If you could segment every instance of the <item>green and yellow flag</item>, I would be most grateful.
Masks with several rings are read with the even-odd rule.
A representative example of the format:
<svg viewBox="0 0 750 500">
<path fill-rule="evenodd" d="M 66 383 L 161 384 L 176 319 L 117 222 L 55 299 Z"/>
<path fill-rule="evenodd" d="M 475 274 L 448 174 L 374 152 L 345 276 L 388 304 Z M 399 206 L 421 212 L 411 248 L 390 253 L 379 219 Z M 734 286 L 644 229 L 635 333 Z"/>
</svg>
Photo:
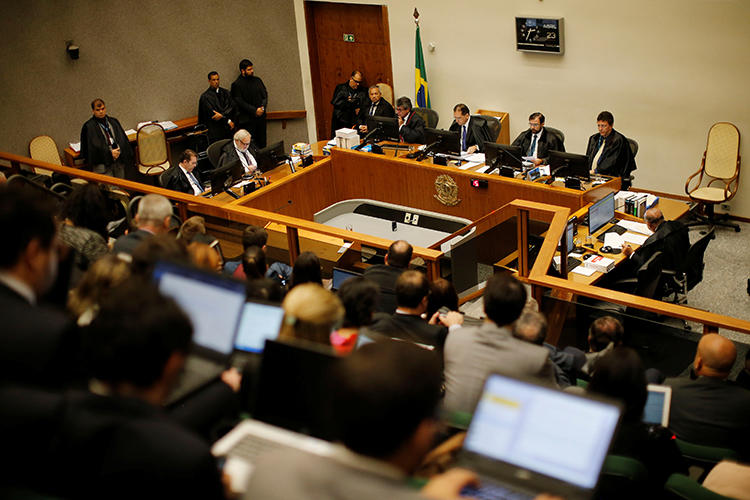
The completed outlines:
<svg viewBox="0 0 750 500">
<path fill-rule="evenodd" d="M 430 108 L 430 101 L 427 77 L 421 41 L 419 24 L 416 25 L 416 43 L 415 66 L 416 107 L 425 107 Z"/>
</svg>

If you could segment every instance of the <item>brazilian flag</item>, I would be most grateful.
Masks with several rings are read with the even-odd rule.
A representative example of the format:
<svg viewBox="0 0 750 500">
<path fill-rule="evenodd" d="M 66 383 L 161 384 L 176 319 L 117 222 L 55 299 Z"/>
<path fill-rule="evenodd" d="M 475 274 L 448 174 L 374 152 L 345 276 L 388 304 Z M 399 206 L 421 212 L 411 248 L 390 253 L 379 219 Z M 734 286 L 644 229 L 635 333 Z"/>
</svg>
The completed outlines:
<svg viewBox="0 0 750 500">
<path fill-rule="evenodd" d="M 416 44 L 415 67 L 416 107 L 425 107 L 430 108 L 430 99 L 429 95 L 427 77 L 421 41 L 419 25 L 417 23 L 416 32 Z"/>
</svg>

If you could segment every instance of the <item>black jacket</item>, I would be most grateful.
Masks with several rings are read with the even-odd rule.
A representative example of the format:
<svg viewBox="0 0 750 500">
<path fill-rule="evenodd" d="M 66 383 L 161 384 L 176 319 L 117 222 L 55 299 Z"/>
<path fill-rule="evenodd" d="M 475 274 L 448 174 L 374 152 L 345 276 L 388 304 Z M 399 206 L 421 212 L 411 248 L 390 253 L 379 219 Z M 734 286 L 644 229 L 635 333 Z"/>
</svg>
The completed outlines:
<svg viewBox="0 0 750 500">
<path fill-rule="evenodd" d="M 400 134 L 402 141 L 408 143 L 425 144 L 425 121 L 412 109 L 407 118 L 407 120 L 400 129 Z"/>
<path fill-rule="evenodd" d="M 198 122 L 206 126 L 208 130 L 209 142 L 212 143 L 218 140 L 231 137 L 231 129 L 228 123 L 229 120 L 234 120 L 236 113 L 234 102 L 230 93 L 227 89 L 219 87 L 216 91 L 210 87 L 200 95 L 199 101 Z M 214 111 L 223 115 L 223 119 L 215 120 L 212 119 Z"/>
<path fill-rule="evenodd" d="M 603 151 L 599 159 L 598 165 L 593 166 L 597 173 L 610 176 L 624 178 L 629 176 L 631 172 L 637 168 L 628 140 L 625 136 L 613 129 L 607 138 L 606 138 Z M 598 150 L 598 143 L 600 134 L 593 134 L 589 139 L 587 149 L 587 155 L 589 159 L 589 167 L 591 169 L 594 158 Z"/>
<path fill-rule="evenodd" d="M 94 116 L 84 123 L 81 132 L 81 156 L 84 157 L 89 165 L 110 165 L 114 163 L 110 148 L 104 130 Z M 133 165 L 135 158 L 134 153 L 127 136 L 119 121 L 115 117 L 108 116 L 104 118 L 108 124 L 116 146 L 120 147 L 120 154 L 118 161 L 125 165 Z"/>
<path fill-rule="evenodd" d="M 484 151 L 484 143 L 491 142 L 490 133 L 486 120 L 480 117 L 472 116 L 469 122 L 467 131 L 466 142 L 467 148 L 474 145 L 478 146 L 478 151 Z M 449 129 L 451 131 L 459 131 L 459 141 L 460 139 L 461 128 L 454 120 Z"/>
</svg>

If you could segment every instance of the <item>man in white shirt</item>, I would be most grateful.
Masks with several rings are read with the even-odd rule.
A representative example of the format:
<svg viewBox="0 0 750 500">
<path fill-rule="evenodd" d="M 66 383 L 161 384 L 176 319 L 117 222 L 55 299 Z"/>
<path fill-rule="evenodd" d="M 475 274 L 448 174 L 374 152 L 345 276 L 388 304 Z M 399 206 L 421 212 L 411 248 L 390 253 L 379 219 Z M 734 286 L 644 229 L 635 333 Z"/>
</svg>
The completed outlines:
<svg viewBox="0 0 750 500">
<path fill-rule="evenodd" d="M 240 129 L 234 135 L 233 140 L 222 148 L 222 152 L 218 164 L 219 168 L 239 159 L 244 169 L 245 173 L 250 174 L 254 173 L 258 167 L 256 159 L 258 154 L 258 150 L 252 143 L 252 138 L 250 133 L 244 129 Z"/>
<path fill-rule="evenodd" d="M 200 177 L 200 173 L 194 168 L 197 166 L 197 154 L 194 150 L 187 149 L 182 154 L 178 165 L 172 168 L 170 173 L 166 175 L 168 179 L 165 185 L 166 188 L 189 194 L 199 195 L 204 191 Z"/>
</svg>

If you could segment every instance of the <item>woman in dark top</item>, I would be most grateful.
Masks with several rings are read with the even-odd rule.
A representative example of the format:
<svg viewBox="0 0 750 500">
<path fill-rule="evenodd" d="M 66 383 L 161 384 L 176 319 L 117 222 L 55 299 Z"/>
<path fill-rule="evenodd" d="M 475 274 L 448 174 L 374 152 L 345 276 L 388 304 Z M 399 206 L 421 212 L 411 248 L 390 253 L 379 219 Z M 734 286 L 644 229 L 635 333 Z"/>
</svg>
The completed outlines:
<svg viewBox="0 0 750 500">
<path fill-rule="evenodd" d="M 322 285 L 322 278 L 320 260 L 314 252 L 306 251 L 301 253 L 294 263 L 291 280 L 291 284 L 290 289 L 298 285 L 309 282 Z"/>
<path fill-rule="evenodd" d="M 637 459 L 644 464 L 648 472 L 647 498 L 661 498 L 663 491 L 663 484 L 672 472 L 687 474 L 687 468 L 677 447 L 672 433 L 660 425 L 643 423 L 642 417 L 647 397 L 647 386 L 645 369 L 636 351 L 620 345 L 598 360 L 594 373 L 588 386 L 589 392 L 603 395 L 621 400 L 624 405 L 623 417 L 620 429 L 610 449 L 610 454 L 625 456 Z"/>
</svg>

